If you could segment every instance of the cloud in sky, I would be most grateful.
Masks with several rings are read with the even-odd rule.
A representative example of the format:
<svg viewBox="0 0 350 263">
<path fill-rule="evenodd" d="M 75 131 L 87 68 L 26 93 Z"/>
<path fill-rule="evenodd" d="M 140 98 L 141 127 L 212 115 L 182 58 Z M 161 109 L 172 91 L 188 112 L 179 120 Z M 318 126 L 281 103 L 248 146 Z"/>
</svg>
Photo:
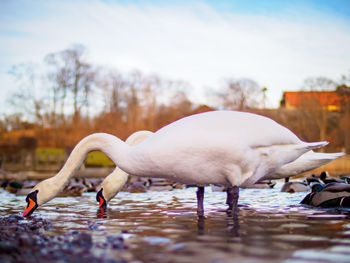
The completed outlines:
<svg viewBox="0 0 350 263">
<path fill-rule="evenodd" d="M 193 87 L 192 96 L 202 99 L 206 87 L 218 89 L 223 78 L 235 77 L 239 78 L 244 77 L 253 79 L 263 86 L 267 87 L 269 100 L 272 106 L 277 106 L 283 90 L 296 90 L 301 88 L 304 78 L 322 76 L 336 79 L 350 70 L 350 18 L 345 15 L 333 12 L 333 7 L 316 9 L 314 5 L 282 6 L 275 1 L 275 5 L 269 3 L 264 9 L 248 11 L 260 1 L 253 1 L 252 7 L 235 5 L 224 4 L 216 5 L 214 1 L 198 2 L 189 2 L 175 1 L 170 4 L 154 1 L 93 1 L 14 1 L 0 4 L 0 63 L 1 105 L 9 90 L 13 90 L 12 81 L 7 72 L 13 65 L 25 62 L 41 63 L 46 54 L 62 50 L 77 42 L 88 47 L 90 61 L 102 65 L 110 65 L 123 72 L 138 69 L 147 74 L 156 74 L 169 79 L 189 81 Z"/>
</svg>

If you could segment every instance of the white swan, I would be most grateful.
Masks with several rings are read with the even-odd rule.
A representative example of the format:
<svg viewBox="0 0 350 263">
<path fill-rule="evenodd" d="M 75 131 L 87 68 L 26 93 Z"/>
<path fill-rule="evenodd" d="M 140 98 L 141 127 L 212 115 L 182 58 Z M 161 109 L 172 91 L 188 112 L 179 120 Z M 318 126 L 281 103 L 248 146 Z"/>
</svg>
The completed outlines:
<svg viewBox="0 0 350 263">
<path fill-rule="evenodd" d="M 105 208 L 107 204 L 123 187 L 127 181 L 129 175 L 118 167 L 116 167 L 111 174 L 108 175 L 103 181 L 99 187 L 99 190 L 96 197 L 97 202 L 99 202 L 99 206 Z M 127 138 L 125 142 L 129 145 L 135 145 L 141 142 L 154 133 L 150 131 L 142 130 L 134 133 Z"/>
<path fill-rule="evenodd" d="M 23 215 L 28 216 L 39 206 L 52 199 L 62 188 L 66 182 L 80 166 L 89 151 L 99 150 L 107 154 L 111 160 L 127 173 L 138 176 L 167 178 L 178 182 L 201 185 L 212 184 L 220 184 L 230 187 L 235 190 L 230 192 L 230 207 L 236 207 L 238 197 L 237 186 L 246 186 L 254 183 L 268 174 L 272 174 L 283 165 L 293 161 L 306 152 L 318 147 L 325 146 L 327 142 L 306 143 L 302 141 L 292 132 L 269 118 L 250 113 L 231 111 L 214 111 L 198 114 L 183 118 L 164 127 L 139 144 L 131 147 L 115 136 L 101 133 L 88 136 L 77 144 L 63 167 L 57 175 L 36 185 L 27 197 L 27 207 Z"/>
<path fill-rule="evenodd" d="M 285 178 L 297 175 L 304 172 L 312 170 L 321 166 L 344 155 L 342 152 L 338 153 L 321 153 L 315 152 L 311 150 L 311 151 L 305 153 L 298 158 L 294 161 L 290 163 L 285 164 L 272 174 L 266 176 L 261 179 L 276 179 Z M 101 183 L 100 188 L 96 196 L 96 200 L 101 208 L 105 208 L 110 200 L 122 189 L 128 178 L 128 174 L 119 168 L 117 167 L 111 174 L 107 176 L 103 182 Z M 153 134 L 152 132 L 148 131 L 138 131 L 129 136 L 125 143 L 131 145 L 135 145 L 141 142 Z"/>
</svg>

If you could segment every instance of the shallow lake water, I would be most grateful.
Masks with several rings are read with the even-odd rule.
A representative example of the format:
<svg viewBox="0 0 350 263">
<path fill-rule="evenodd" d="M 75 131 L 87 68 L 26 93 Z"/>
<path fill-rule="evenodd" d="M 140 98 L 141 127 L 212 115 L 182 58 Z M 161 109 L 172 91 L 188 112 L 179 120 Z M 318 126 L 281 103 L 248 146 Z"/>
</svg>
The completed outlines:
<svg viewBox="0 0 350 263">
<path fill-rule="evenodd" d="M 41 217 L 53 223 L 51 233 L 59 235 L 75 230 L 89 232 L 96 241 L 112 233 L 119 234 L 124 238 L 127 249 L 116 251 L 111 251 L 109 257 L 124 260 L 128 262 L 199 262 L 203 263 L 246 262 L 284 262 L 288 263 L 315 262 L 350 262 L 350 210 L 320 209 L 302 206 L 298 203 L 307 193 L 280 193 L 281 183 L 271 189 L 241 189 L 240 193 L 238 218 L 235 220 L 225 212 L 226 192 L 212 192 L 210 187 L 205 188 L 205 218 L 198 218 L 196 212 L 196 188 L 179 189 L 171 191 L 150 191 L 146 193 L 133 193 L 121 192 L 111 201 L 106 211 L 98 211 L 95 193 L 85 193 L 79 197 L 66 197 L 56 198 L 36 210 L 32 217 Z M 25 196 L 16 196 L 0 189 L 0 216 L 23 213 L 25 205 Z M 93 253 L 110 253 L 96 248 Z"/>
</svg>

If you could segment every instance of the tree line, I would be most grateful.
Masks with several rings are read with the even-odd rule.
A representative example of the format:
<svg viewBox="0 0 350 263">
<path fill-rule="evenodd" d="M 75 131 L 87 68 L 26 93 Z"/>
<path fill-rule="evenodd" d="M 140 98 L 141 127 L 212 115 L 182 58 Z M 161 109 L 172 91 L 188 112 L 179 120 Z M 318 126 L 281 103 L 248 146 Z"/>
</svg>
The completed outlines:
<svg viewBox="0 0 350 263">
<path fill-rule="evenodd" d="M 145 75 L 138 71 L 125 74 L 111 68 L 93 65 L 88 59 L 86 47 L 79 45 L 75 45 L 64 50 L 48 54 L 44 59 L 44 69 L 39 69 L 30 64 L 15 65 L 11 71 L 18 84 L 18 89 L 11 94 L 8 100 L 10 104 L 15 110 L 13 114 L 3 116 L 0 120 L 0 141 L 4 139 L 6 134 L 12 131 L 29 129 L 34 130 L 39 146 L 60 147 L 72 146 L 83 137 L 93 132 L 108 132 L 124 139 L 134 131 L 144 129 L 154 131 L 175 120 L 191 114 L 216 109 L 224 109 L 256 112 L 272 118 L 291 129 L 301 138 L 309 141 L 326 140 L 331 141 L 331 147 L 338 150 L 345 149 L 350 152 L 350 140 L 348 136 L 350 117 L 349 95 L 350 85 L 350 74 L 343 76 L 338 82 L 322 77 L 313 78 L 305 80 L 304 90 L 337 90 L 342 97 L 344 106 L 341 111 L 331 112 L 316 103 L 307 103 L 296 110 L 276 109 L 265 109 L 267 88 L 248 78 L 228 78 L 224 80 L 221 88 L 214 92 L 208 92 L 207 96 L 210 106 L 197 104 L 190 99 L 188 94 L 192 87 L 189 83 L 182 81 L 167 80 L 155 75 Z"/>
</svg>

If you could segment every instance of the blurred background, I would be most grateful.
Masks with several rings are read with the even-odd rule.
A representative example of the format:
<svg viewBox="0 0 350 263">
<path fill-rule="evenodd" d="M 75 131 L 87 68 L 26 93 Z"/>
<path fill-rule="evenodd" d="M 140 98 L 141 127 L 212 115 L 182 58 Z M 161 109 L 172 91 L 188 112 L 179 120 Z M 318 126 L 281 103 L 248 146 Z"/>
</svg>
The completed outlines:
<svg viewBox="0 0 350 263">
<path fill-rule="evenodd" d="M 322 150 L 328 152 L 343 151 L 350 154 L 350 3 L 346 1 L 258 1 L 121 1 L 114 0 L 64 1 L 16 1 L 0 1 L 0 154 L 3 168 L 10 170 L 58 170 L 74 145 L 85 136 L 94 132 L 107 132 L 124 139 L 135 131 L 143 129 L 155 131 L 165 125 L 187 115 L 212 110 L 223 109 L 253 112 L 267 116 L 289 128 L 305 141 L 327 140 L 331 144 Z M 112 162 L 102 154 L 91 153 L 86 162 L 86 166 L 113 166 Z M 349 157 L 342 158 L 339 170 L 350 170 Z"/>
</svg>

